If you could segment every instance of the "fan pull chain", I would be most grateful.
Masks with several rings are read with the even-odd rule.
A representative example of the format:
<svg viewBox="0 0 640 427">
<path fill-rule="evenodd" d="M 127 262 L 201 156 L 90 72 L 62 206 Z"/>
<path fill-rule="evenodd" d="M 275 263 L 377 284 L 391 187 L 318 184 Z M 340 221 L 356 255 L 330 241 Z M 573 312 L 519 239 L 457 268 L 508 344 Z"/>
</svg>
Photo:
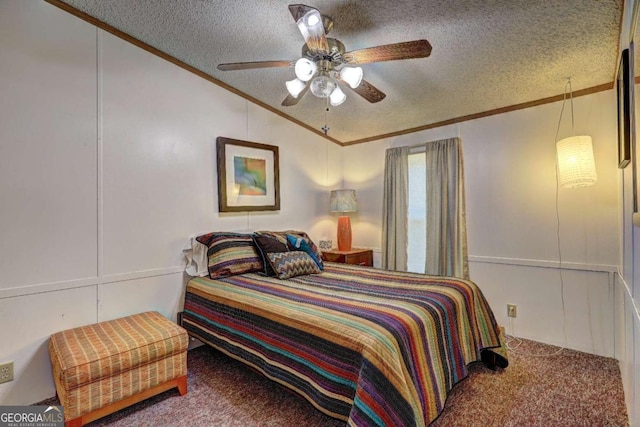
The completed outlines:
<svg viewBox="0 0 640 427">
<path fill-rule="evenodd" d="M 325 135 L 326 136 L 327 135 L 330 128 L 328 127 L 327 122 L 327 118 L 329 110 L 329 98 L 326 98 L 325 118 L 325 122 L 323 127 L 321 128 Z"/>
</svg>

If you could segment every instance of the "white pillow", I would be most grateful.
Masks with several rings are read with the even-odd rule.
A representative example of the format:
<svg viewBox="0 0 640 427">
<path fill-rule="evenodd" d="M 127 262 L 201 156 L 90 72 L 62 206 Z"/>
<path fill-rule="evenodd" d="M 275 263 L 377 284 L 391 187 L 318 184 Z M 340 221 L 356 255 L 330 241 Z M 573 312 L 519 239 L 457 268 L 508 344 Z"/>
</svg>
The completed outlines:
<svg viewBox="0 0 640 427">
<path fill-rule="evenodd" d="M 187 261 L 185 271 L 190 276 L 195 277 L 200 276 L 200 277 L 209 275 L 208 267 L 207 246 L 197 241 L 196 236 L 192 236 L 185 244 L 183 248 L 183 253 Z"/>
</svg>

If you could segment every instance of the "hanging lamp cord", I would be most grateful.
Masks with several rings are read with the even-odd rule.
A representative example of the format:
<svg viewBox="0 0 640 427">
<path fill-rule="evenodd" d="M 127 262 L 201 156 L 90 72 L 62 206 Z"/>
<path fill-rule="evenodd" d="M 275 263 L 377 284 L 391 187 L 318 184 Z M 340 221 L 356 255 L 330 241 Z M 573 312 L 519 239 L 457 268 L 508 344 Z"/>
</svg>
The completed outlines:
<svg viewBox="0 0 640 427">
<path fill-rule="evenodd" d="M 562 268 L 561 230 L 560 224 L 559 201 L 559 184 L 558 167 L 557 154 L 556 156 L 556 191 L 555 195 L 556 225 L 556 232 L 558 256 L 558 268 L 560 283 L 560 287 L 562 311 L 562 323 L 564 342 L 565 347 L 567 343 L 566 320 L 566 314 L 564 284 L 564 280 Z M 571 110 L 571 118 L 572 136 L 574 136 L 574 126 L 573 103 L 571 80 L 569 77 L 564 89 L 563 101 L 555 137 L 554 141 L 557 143 L 564 110 L 567 98 L 567 90 L 568 88 Z"/>
<path fill-rule="evenodd" d="M 571 83 L 571 79 L 569 76 L 567 84 L 569 88 L 570 99 L 571 117 L 571 126 L 572 136 L 575 136 L 574 116 L 573 99 L 572 87 Z M 566 86 L 565 88 L 565 93 L 566 91 Z"/>
<path fill-rule="evenodd" d="M 563 115 L 564 110 L 567 97 L 567 91 L 569 95 L 571 114 L 571 133 L 573 137 L 575 133 L 574 121 L 573 100 L 571 81 L 571 78 L 569 77 L 565 85 L 563 97 L 563 101 L 560 114 L 560 119 L 559 117 L 555 138 L 555 142 L 557 142 Z"/>
</svg>

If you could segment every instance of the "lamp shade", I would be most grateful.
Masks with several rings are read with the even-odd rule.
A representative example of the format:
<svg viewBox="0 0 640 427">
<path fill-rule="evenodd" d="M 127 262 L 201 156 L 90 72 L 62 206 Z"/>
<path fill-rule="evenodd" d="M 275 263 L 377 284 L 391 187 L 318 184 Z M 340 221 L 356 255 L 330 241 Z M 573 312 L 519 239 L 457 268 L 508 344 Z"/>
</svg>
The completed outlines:
<svg viewBox="0 0 640 427">
<path fill-rule="evenodd" d="M 333 106 L 338 106 L 342 104 L 346 99 L 346 96 L 339 86 L 336 86 L 329 98 L 330 98 L 330 104 Z"/>
<path fill-rule="evenodd" d="M 286 82 L 285 84 L 288 91 L 294 98 L 297 98 L 302 91 L 303 91 L 306 86 L 304 82 L 297 78 Z"/>
<path fill-rule="evenodd" d="M 569 188 L 577 188 L 591 186 L 595 184 L 597 179 L 591 136 L 582 135 L 569 137 L 558 141 L 556 145 L 558 165 L 559 182 L 562 187 Z"/>
<path fill-rule="evenodd" d="M 330 212 L 357 212 L 357 202 L 355 190 L 351 189 L 343 189 L 341 190 L 337 190 L 331 191 L 330 198 Z"/>
<path fill-rule="evenodd" d="M 340 78 L 346 82 L 350 87 L 354 89 L 359 86 L 362 80 L 363 76 L 363 71 L 361 67 L 345 67 L 340 70 Z"/>
<path fill-rule="evenodd" d="M 317 67 L 315 63 L 307 58 L 301 58 L 296 61 L 294 68 L 294 71 L 297 78 L 304 82 L 309 81 L 315 74 L 317 70 Z"/>
</svg>

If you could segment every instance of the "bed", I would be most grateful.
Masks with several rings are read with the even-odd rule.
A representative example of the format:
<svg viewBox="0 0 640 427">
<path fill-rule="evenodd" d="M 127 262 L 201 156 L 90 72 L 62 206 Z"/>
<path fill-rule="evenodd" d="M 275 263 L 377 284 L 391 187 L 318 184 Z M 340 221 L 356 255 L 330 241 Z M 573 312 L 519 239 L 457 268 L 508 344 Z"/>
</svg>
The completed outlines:
<svg viewBox="0 0 640 427">
<path fill-rule="evenodd" d="M 473 282 L 457 279 L 391 271 L 343 264 L 325 263 L 322 270 L 313 274 L 301 274 L 285 279 L 266 275 L 263 270 L 217 277 L 194 277 L 187 284 L 181 324 L 191 335 L 253 368 L 264 375 L 301 395 L 319 410 L 352 426 L 426 426 L 436 418 L 442 410 L 448 393 L 455 384 L 467 376 L 467 365 L 490 356 L 506 366 L 506 359 L 499 354 L 500 332 L 492 312 L 480 290 Z"/>
</svg>

